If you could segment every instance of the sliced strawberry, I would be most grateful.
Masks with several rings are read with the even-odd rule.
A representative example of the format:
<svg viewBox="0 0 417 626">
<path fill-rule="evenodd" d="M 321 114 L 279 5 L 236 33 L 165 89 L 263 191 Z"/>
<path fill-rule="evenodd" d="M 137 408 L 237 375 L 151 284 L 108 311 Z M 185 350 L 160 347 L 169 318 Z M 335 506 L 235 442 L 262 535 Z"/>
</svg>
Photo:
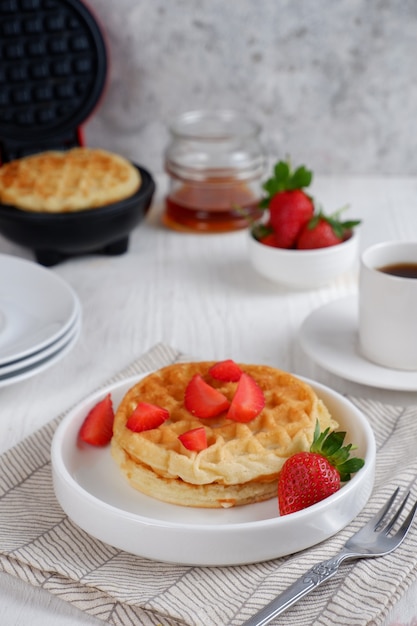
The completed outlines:
<svg viewBox="0 0 417 626">
<path fill-rule="evenodd" d="M 113 432 L 114 413 L 111 396 L 112 395 L 108 394 L 92 408 L 87 415 L 79 431 L 79 439 L 84 442 L 94 446 L 105 446 L 110 442 Z"/>
<path fill-rule="evenodd" d="M 228 409 L 230 404 L 226 396 L 216 389 L 211 386 L 204 380 L 200 374 L 195 374 L 186 387 L 184 402 L 186 409 L 195 416 L 201 418 L 209 418 L 217 416 Z"/>
<path fill-rule="evenodd" d="M 234 396 L 227 414 L 228 418 L 235 421 L 245 423 L 250 421 L 259 415 L 265 405 L 265 398 L 262 390 L 253 378 L 246 373 L 242 373 Z"/>
<path fill-rule="evenodd" d="M 135 432 L 140 432 L 157 428 L 165 421 L 169 418 L 169 414 L 168 410 L 162 407 L 145 402 L 139 402 L 135 409 L 126 422 L 126 427 Z"/>
<path fill-rule="evenodd" d="M 209 370 L 210 375 L 217 380 L 228 382 L 237 382 L 240 378 L 243 372 L 239 366 L 231 359 L 229 359 L 222 361 L 218 362 L 212 366 Z"/>
<path fill-rule="evenodd" d="M 200 451 L 207 448 L 207 439 L 206 432 L 204 427 L 199 427 L 189 430 L 178 436 L 178 438 L 186 449 L 194 451 Z"/>
</svg>

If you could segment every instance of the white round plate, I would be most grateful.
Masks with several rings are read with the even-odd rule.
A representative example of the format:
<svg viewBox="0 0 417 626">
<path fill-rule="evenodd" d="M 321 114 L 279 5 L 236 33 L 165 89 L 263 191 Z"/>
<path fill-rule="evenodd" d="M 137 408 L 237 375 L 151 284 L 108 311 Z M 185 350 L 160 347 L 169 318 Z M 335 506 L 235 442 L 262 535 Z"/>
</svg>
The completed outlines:
<svg viewBox="0 0 417 626">
<path fill-rule="evenodd" d="M 358 304 L 356 296 L 349 296 L 329 303 L 312 312 L 303 323 L 300 329 L 299 336 L 300 345 L 309 357 L 326 370 L 348 380 L 362 384 L 380 388 L 401 391 L 417 391 L 417 371 L 408 371 L 396 370 L 383 367 L 369 361 L 361 355 L 358 343 Z"/>
<path fill-rule="evenodd" d="M 80 308 L 79 300 L 72 288 L 59 276 L 48 269 L 34 262 L 7 255 L 0 255 L 0 311 L 1 315 L 0 340 L 0 365 L 5 365 L 26 357 L 42 349 L 62 336 L 74 322 Z"/>
<path fill-rule="evenodd" d="M 182 507 L 164 503 L 144 495 L 130 487 L 111 457 L 110 447 L 98 448 L 77 445 L 77 433 L 88 411 L 107 393 L 111 393 L 115 409 L 125 393 L 141 377 L 135 377 L 95 393 L 76 407 L 63 419 L 53 438 L 51 453 L 54 486 L 57 499 L 71 520 L 92 536 L 115 547 L 149 559 L 188 565 L 211 566 L 234 565 L 265 561 L 305 549 L 326 539 L 340 530 L 358 514 L 367 502 L 373 488 L 375 459 L 375 443 L 372 431 L 365 417 L 345 398 L 324 386 L 308 381 L 323 399 L 343 429 L 347 431 L 347 439 L 359 446 L 356 455 L 366 459 L 364 467 L 336 493 L 311 507 L 290 515 L 279 517 L 276 498 L 262 503 L 221 510 Z"/>
<path fill-rule="evenodd" d="M 80 326 L 81 320 L 80 315 L 77 316 L 72 324 L 64 334 L 41 350 L 31 354 L 28 356 L 14 361 L 5 365 L 0 365 L 0 378 L 8 374 L 12 374 L 29 367 L 37 365 L 38 363 L 55 354 L 68 343 Z"/>
<path fill-rule="evenodd" d="M 20 382 L 44 371 L 57 363 L 72 350 L 79 337 L 81 329 L 81 320 L 79 320 L 64 337 L 63 341 L 59 340 L 56 349 L 46 356 L 36 361 L 34 364 L 25 366 L 6 374 L 2 374 L 0 369 L 0 388 Z"/>
</svg>

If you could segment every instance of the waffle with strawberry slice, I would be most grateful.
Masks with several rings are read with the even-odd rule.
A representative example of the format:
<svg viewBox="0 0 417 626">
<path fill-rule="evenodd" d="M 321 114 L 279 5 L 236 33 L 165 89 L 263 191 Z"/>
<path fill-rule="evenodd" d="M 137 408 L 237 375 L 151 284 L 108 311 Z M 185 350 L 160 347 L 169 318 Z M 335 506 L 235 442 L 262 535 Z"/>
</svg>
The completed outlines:
<svg viewBox="0 0 417 626">
<path fill-rule="evenodd" d="M 323 430 L 328 427 L 332 430 L 338 426 L 310 385 L 287 372 L 265 365 L 238 364 L 229 359 L 221 363 L 205 362 L 177 363 L 154 372 L 139 381 L 127 392 L 116 411 L 111 445 L 113 458 L 132 486 L 144 493 L 160 500 L 180 505 L 211 508 L 227 507 L 263 501 L 276 496 L 278 475 L 286 459 L 297 452 L 310 449 L 317 420 Z M 144 429 L 139 423 L 144 405 L 143 417 Z"/>
</svg>

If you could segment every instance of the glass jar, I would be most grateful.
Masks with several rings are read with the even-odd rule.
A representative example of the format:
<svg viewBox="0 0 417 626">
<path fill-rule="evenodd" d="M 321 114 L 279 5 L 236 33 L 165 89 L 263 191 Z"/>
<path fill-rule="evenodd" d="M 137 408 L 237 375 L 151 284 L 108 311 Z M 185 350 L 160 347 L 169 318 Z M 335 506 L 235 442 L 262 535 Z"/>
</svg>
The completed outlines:
<svg viewBox="0 0 417 626">
<path fill-rule="evenodd" d="M 220 232 L 231 231 L 247 227 L 250 222 L 260 216 L 259 203 L 261 196 L 261 182 L 265 169 L 266 159 L 259 140 L 260 128 L 256 123 L 231 110 L 205 111 L 201 110 L 184 113 L 176 119 L 170 127 L 171 139 L 165 153 L 165 169 L 169 176 L 169 186 L 163 219 L 165 225 L 178 230 L 205 232 Z"/>
</svg>

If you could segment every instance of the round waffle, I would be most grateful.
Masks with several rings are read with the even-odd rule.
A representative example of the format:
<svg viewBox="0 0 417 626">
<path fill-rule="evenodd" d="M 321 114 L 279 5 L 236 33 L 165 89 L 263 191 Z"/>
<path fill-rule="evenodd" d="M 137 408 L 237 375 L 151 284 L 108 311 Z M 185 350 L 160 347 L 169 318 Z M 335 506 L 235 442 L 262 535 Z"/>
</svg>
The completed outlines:
<svg viewBox="0 0 417 626">
<path fill-rule="evenodd" d="M 198 373 L 210 384 L 231 400 L 236 390 L 237 383 L 218 381 L 211 377 L 209 370 L 214 362 L 191 362 L 171 365 L 148 375 L 129 390 L 116 410 L 112 442 L 112 456 L 133 487 L 157 499 L 176 504 L 212 508 L 233 506 L 266 500 L 276 495 L 278 475 L 285 460 L 294 453 L 309 449 L 313 439 L 315 424 L 318 419 L 322 430 L 329 426 L 333 430 L 337 425 L 322 402 L 308 384 L 288 373 L 268 366 L 240 364 L 241 369 L 252 377 L 262 389 L 265 397 L 265 407 L 257 417 L 248 423 L 240 423 L 227 419 L 226 412 L 215 418 L 201 419 L 191 414 L 184 406 L 185 389 L 193 376 Z M 137 433 L 126 428 L 126 422 L 139 402 L 146 402 L 164 407 L 169 411 L 170 418 L 157 428 Z M 180 434 L 203 425 L 206 431 L 208 447 L 200 452 L 187 450 L 177 438 Z"/>
<path fill-rule="evenodd" d="M 78 211 L 99 207 L 130 197 L 138 190 L 141 184 L 141 178 L 137 169 L 127 160 L 121 156 L 104 150 L 91 148 L 74 148 L 67 151 L 46 151 L 11 161 L 0 168 L 0 202 L 26 211 L 56 213 Z"/>
</svg>

